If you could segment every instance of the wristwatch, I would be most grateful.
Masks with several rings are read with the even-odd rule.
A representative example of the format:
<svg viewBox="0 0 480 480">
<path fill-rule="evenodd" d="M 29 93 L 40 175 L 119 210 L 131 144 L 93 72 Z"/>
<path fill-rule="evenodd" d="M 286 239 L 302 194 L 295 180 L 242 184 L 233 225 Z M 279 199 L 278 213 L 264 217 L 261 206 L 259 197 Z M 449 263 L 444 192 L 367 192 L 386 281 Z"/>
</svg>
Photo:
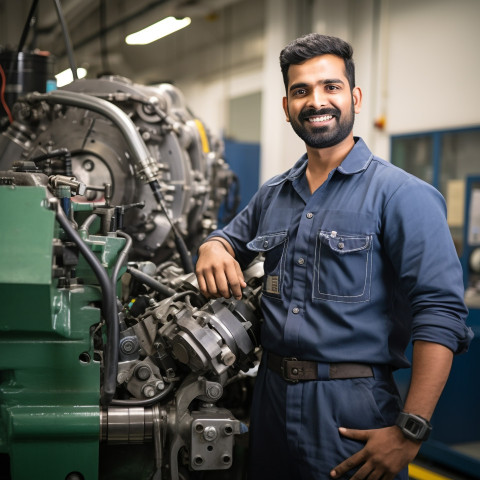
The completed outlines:
<svg viewBox="0 0 480 480">
<path fill-rule="evenodd" d="M 398 416 L 396 421 L 396 425 L 400 428 L 405 437 L 414 440 L 419 441 L 423 441 L 427 440 L 429 436 L 432 429 L 432 426 L 429 421 L 420 416 L 404 412 L 400 412 Z"/>
</svg>

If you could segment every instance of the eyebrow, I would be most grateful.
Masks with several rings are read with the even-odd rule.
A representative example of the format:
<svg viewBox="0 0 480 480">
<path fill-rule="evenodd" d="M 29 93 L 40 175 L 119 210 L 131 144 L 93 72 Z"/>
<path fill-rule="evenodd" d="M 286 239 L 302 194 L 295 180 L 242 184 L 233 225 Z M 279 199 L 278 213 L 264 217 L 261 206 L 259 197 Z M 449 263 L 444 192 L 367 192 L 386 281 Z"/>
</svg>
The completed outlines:
<svg viewBox="0 0 480 480">
<path fill-rule="evenodd" d="M 340 84 L 345 85 L 344 81 L 338 78 L 335 78 L 331 79 L 327 79 L 321 80 L 316 83 L 325 85 L 332 84 Z M 289 89 L 290 92 L 298 88 L 304 88 L 309 86 L 310 84 L 302 82 L 292 84 Z"/>
</svg>

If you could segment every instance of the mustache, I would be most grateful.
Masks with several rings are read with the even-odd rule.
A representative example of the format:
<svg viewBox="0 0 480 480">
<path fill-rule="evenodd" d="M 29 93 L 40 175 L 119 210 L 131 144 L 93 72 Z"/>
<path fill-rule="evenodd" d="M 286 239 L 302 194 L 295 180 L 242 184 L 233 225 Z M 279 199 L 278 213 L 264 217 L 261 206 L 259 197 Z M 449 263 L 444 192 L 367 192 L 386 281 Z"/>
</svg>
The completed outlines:
<svg viewBox="0 0 480 480">
<path fill-rule="evenodd" d="M 316 116 L 331 115 L 337 117 L 341 116 L 340 115 L 340 111 L 338 109 L 334 108 L 327 108 L 318 110 L 311 108 L 307 108 L 309 109 L 302 110 L 299 115 L 299 120 L 302 121 L 306 120 L 309 117 Z"/>
</svg>

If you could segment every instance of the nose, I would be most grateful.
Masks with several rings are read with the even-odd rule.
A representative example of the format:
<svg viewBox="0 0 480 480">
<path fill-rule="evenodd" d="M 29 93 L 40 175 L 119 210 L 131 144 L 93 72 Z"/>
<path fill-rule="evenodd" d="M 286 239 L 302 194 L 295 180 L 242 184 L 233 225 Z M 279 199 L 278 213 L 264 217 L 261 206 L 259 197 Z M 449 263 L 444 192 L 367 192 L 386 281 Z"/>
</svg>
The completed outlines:
<svg viewBox="0 0 480 480">
<path fill-rule="evenodd" d="M 309 106 L 310 106 L 318 110 L 319 109 L 328 105 L 328 98 L 323 88 L 319 87 L 318 88 L 314 88 L 309 96 Z"/>
</svg>

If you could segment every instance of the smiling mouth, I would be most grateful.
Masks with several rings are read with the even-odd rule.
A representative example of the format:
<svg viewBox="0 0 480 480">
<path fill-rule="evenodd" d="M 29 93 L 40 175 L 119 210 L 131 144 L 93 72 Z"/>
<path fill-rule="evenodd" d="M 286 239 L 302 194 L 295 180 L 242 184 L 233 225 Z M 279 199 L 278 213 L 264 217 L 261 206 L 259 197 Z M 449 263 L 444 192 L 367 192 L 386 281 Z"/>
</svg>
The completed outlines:
<svg viewBox="0 0 480 480">
<path fill-rule="evenodd" d="M 322 115 L 324 116 L 319 116 L 309 117 L 307 122 L 315 124 L 316 123 L 320 123 L 328 121 L 332 119 L 334 117 L 331 115 Z"/>
</svg>

